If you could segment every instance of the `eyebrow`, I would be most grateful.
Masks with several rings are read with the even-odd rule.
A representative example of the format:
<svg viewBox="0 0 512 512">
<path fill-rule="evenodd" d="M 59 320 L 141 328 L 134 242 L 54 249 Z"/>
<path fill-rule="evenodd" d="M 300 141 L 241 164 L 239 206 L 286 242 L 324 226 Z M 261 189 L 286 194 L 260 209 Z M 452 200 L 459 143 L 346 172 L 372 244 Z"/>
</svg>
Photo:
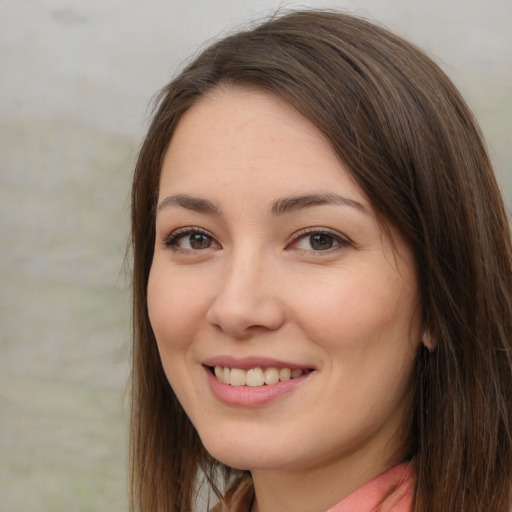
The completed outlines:
<svg viewBox="0 0 512 512">
<path fill-rule="evenodd" d="M 362 203 L 346 197 L 332 193 L 322 193 L 318 194 L 310 194 L 298 196 L 287 197 L 279 199 L 273 204 L 270 210 L 273 215 L 280 215 L 311 207 L 325 205 L 335 205 L 346 206 L 357 209 L 363 213 L 368 214 L 368 211 Z"/>
<path fill-rule="evenodd" d="M 171 206 L 177 206 L 203 213 L 220 215 L 220 208 L 212 202 L 208 200 L 183 194 L 175 194 L 167 197 L 160 202 L 158 206 L 158 211 Z"/>
<path fill-rule="evenodd" d="M 275 216 L 278 216 L 311 207 L 325 205 L 334 205 L 347 206 L 356 209 L 368 215 L 368 211 L 362 203 L 340 195 L 332 193 L 320 193 L 318 194 L 310 194 L 280 198 L 273 203 L 270 209 L 270 213 Z M 221 215 L 221 210 L 217 205 L 209 200 L 184 194 L 176 194 L 167 197 L 160 202 L 157 209 L 160 211 L 168 207 L 176 206 L 202 213 Z"/>
</svg>

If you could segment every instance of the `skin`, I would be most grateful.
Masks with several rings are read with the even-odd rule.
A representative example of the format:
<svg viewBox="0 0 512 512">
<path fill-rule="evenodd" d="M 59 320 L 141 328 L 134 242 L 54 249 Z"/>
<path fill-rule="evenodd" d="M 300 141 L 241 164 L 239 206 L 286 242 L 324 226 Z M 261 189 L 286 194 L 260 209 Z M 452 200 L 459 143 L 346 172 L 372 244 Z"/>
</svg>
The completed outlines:
<svg viewBox="0 0 512 512">
<path fill-rule="evenodd" d="M 155 252 L 148 285 L 148 305 L 150 318 L 167 378 L 211 455 L 228 465 L 252 471 L 256 495 L 253 511 L 324 511 L 402 459 L 403 426 L 410 407 L 412 370 L 421 335 L 420 302 L 414 260 L 409 247 L 394 227 L 389 225 L 392 241 L 383 233 L 382 222 L 318 129 L 278 96 L 251 89 L 224 87 L 199 100 L 181 119 L 165 156 L 160 183 Z M 203 362 L 215 356 L 267 357 L 316 370 L 291 391 L 259 407 L 225 405 L 211 392 Z M 288 202 L 285 211 L 277 211 L 276 202 L 285 197 L 336 194 L 346 199 L 342 202 L 308 205 L 304 201 Z M 165 199 L 178 194 L 204 199 L 218 211 L 204 211 L 204 204 Z M 191 226 L 203 229 L 204 237 L 186 231 Z"/>
</svg>

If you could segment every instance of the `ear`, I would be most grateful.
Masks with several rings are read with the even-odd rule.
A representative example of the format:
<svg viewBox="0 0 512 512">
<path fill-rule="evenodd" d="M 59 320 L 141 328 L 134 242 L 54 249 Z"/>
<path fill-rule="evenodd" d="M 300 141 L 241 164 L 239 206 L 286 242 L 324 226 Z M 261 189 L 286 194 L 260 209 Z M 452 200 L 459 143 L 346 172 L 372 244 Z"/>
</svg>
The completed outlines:
<svg viewBox="0 0 512 512">
<path fill-rule="evenodd" d="M 421 340 L 422 344 L 431 352 L 435 350 L 435 344 L 431 334 L 429 330 L 424 330 L 423 333 Z"/>
</svg>

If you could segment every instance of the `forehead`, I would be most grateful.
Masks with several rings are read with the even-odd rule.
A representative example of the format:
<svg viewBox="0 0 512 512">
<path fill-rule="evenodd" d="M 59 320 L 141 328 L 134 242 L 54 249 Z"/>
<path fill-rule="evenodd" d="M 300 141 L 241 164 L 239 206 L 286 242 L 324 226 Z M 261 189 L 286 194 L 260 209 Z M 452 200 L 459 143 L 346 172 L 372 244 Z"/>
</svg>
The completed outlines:
<svg viewBox="0 0 512 512">
<path fill-rule="evenodd" d="M 272 186 L 289 188 L 288 193 L 303 193 L 305 189 L 315 188 L 328 193 L 335 184 L 360 196 L 362 192 L 346 170 L 339 157 L 335 154 L 326 138 L 315 125 L 279 96 L 255 89 L 230 86 L 216 89 L 196 102 L 183 116 L 177 126 L 165 156 L 161 179 L 161 188 L 168 188 L 192 185 L 211 192 L 211 185 L 222 183 L 234 190 L 238 184 L 250 184 L 252 189 L 262 183 Z"/>
</svg>

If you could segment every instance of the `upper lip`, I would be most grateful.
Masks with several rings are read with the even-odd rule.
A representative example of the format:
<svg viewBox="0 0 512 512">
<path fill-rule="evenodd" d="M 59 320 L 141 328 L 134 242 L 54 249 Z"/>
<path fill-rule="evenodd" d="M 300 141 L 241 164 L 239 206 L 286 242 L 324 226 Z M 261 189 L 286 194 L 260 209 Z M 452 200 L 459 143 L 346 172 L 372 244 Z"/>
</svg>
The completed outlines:
<svg viewBox="0 0 512 512">
<path fill-rule="evenodd" d="M 225 355 L 218 355 L 204 360 L 202 364 L 205 366 L 213 367 L 217 366 L 221 367 L 236 368 L 247 370 L 258 367 L 265 368 L 273 367 L 295 369 L 314 369 L 311 365 L 279 360 L 271 358 L 258 356 L 238 358 L 236 357 Z"/>
</svg>

